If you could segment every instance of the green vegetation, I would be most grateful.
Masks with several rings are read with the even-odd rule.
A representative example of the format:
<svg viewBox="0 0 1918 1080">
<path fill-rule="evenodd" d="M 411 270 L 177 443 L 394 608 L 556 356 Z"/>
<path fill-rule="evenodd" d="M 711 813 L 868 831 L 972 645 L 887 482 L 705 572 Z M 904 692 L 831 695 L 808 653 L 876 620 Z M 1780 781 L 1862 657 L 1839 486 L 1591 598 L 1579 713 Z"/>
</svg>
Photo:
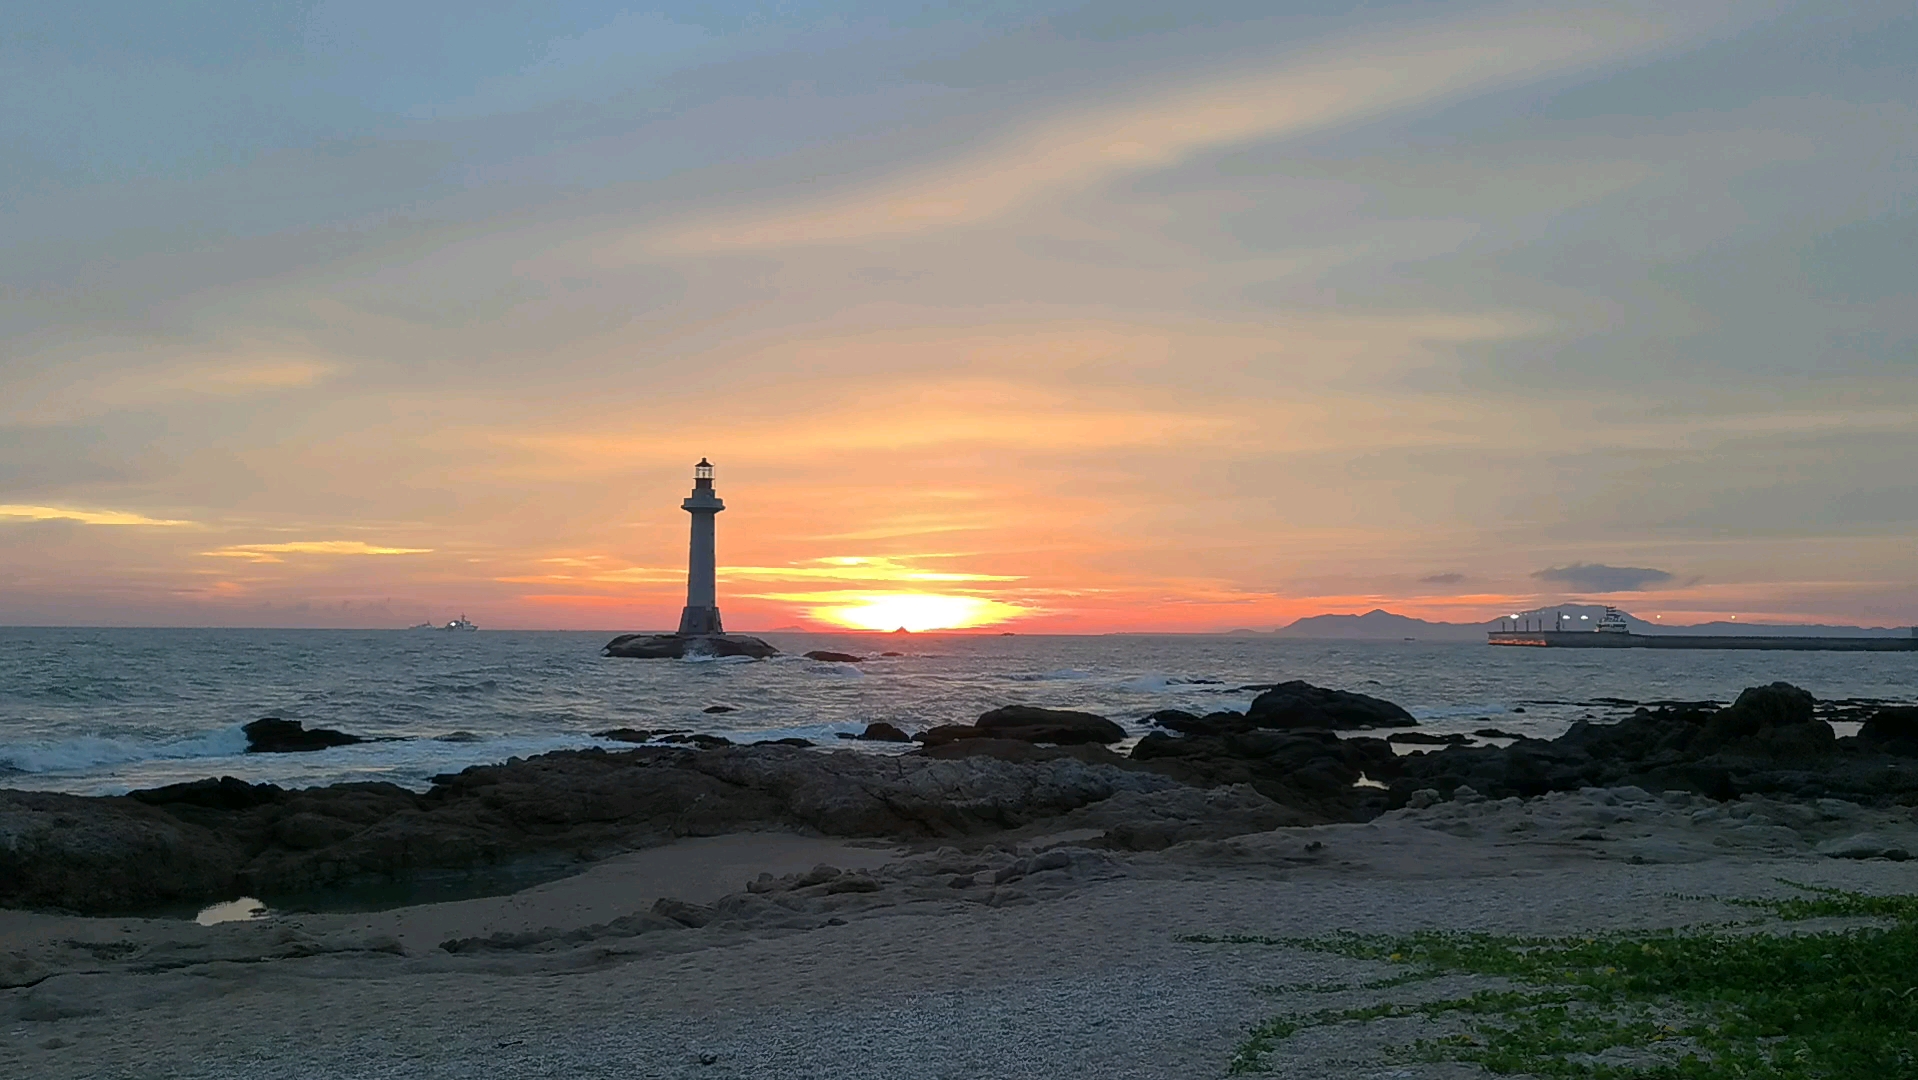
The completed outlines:
<svg viewBox="0 0 1918 1080">
<path fill-rule="evenodd" d="M 1444 1031 L 1397 1050 L 1410 1060 L 1475 1062 L 1496 1073 L 1608 1080 L 1890 1080 L 1918 1077 L 1918 896 L 1879 896 L 1796 885 L 1805 895 L 1781 900 L 1732 901 L 1789 922 L 1818 918 L 1871 918 L 1878 924 L 1812 932 L 1771 933 L 1750 926 L 1572 938 L 1521 938 L 1478 933 L 1419 933 L 1402 936 L 1341 935 L 1320 939 L 1202 936 L 1186 940 L 1285 946 L 1411 966 L 1407 975 L 1356 986 L 1317 984 L 1269 989 L 1318 992 L 1381 988 L 1457 973 L 1496 977 L 1501 985 L 1463 997 L 1285 1014 L 1258 1024 L 1233 1056 L 1232 1072 L 1261 1072 L 1278 1043 L 1309 1027 L 1404 1017 L 1442 1023 Z"/>
</svg>

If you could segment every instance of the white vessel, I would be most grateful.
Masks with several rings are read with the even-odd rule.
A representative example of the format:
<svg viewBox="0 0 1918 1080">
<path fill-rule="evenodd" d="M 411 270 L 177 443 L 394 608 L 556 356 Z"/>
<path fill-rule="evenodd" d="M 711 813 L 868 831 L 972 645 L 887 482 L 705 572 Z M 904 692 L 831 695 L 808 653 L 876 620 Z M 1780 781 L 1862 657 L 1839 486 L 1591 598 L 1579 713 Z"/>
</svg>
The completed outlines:
<svg viewBox="0 0 1918 1080">
<path fill-rule="evenodd" d="M 425 622 L 409 627 L 412 630 L 453 631 L 476 631 L 478 628 L 476 624 L 469 621 L 463 613 L 459 618 L 450 621 L 444 624 L 438 624 L 431 622 Z"/>
<path fill-rule="evenodd" d="M 1630 633 L 1630 628 L 1624 616 L 1617 608 L 1608 606 L 1594 628 L 1596 632 L 1605 633 Z"/>
</svg>

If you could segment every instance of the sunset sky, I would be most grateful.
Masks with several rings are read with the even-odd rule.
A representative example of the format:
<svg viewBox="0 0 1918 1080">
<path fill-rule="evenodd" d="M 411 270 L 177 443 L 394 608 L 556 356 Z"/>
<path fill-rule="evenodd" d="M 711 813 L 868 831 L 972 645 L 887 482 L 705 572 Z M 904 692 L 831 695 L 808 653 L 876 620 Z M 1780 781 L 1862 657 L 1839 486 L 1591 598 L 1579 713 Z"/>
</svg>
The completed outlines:
<svg viewBox="0 0 1918 1080">
<path fill-rule="evenodd" d="M 1373 608 L 1465 621 L 1562 599 L 1616 603 L 1646 617 L 1911 624 L 1918 614 L 1918 21 L 1904 3 L 1369 4 L 1227 0 L 683 3 L 208 0 L 34 5 L 8 15 L 0 59 L 0 624 L 396 626 L 465 613 L 486 627 L 654 629 L 678 622 L 693 462 L 717 465 L 721 605 L 730 628 L 975 625 L 1034 632 L 1272 628 L 1302 615 Z"/>
</svg>

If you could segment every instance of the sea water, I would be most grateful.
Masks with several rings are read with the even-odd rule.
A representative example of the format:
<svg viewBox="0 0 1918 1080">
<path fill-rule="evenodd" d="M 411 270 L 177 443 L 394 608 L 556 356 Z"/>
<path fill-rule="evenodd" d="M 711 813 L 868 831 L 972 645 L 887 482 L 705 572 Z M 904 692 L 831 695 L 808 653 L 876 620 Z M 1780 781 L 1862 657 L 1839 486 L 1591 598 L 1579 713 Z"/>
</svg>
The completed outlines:
<svg viewBox="0 0 1918 1080">
<path fill-rule="evenodd" d="M 377 779 L 423 790 L 435 774 L 565 748 L 626 745 L 594 736 L 609 728 L 671 728 L 747 741 L 793 736 L 869 752 L 897 752 L 898 747 L 836 739 L 881 719 L 910 730 L 971 720 L 987 709 L 1014 703 L 1086 710 L 1111 717 L 1137 736 L 1155 709 L 1244 709 L 1262 685 L 1296 678 L 1399 702 L 1435 734 L 1485 728 L 1552 738 L 1577 719 L 1609 720 L 1630 711 L 1629 701 L 1731 699 L 1743 687 L 1784 679 L 1823 697 L 1918 701 L 1918 654 L 1519 649 L 1448 643 L 1302 641 L 1269 636 L 1129 635 L 1071 637 L 979 634 L 765 634 L 786 654 L 771 660 L 642 661 L 601 657 L 604 632 L 513 632 L 0 628 L 0 786 L 101 794 L 222 775 L 294 786 Z M 308 753 L 247 754 L 241 724 L 270 715 L 384 740 Z M 818 662 L 799 655 L 814 649 L 869 657 L 860 664 Z"/>
</svg>

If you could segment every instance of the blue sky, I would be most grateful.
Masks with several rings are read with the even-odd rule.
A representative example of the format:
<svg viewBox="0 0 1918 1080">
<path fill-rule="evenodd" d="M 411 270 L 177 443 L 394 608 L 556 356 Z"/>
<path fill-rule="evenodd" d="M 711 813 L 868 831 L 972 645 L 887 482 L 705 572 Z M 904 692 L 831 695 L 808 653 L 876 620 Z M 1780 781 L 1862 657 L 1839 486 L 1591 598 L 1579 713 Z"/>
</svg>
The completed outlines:
<svg viewBox="0 0 1918 1080">
<path fill-rule="evenodd" d="M 670 513 L 689 461 L 712 455 L 742 510 L 725 521 L 739 609 L 781 626 L 851 602 L 886 576 L 809 572 L 856 565 L 962 575 L 958 589 L 1055 629 L 1253 625 L 1375 603 L 1447 618 L 1547 600 L 1536 571 L 1579 563 L 1662 569 L 1660 585 L 1612 597 L 1645 612 L 1903 624 L 1918 607 L 1917 379 L 1917 25 L 1907 3 L 1681 5 L 1273 4 L 512 4 L 230 3 L 42 5 L 9 24 L 0 51 L 0 517 L 0 620 L 380 624 L 466 608 L 499 625 L 669 625 L 682 523 Z"/>
</svg>

